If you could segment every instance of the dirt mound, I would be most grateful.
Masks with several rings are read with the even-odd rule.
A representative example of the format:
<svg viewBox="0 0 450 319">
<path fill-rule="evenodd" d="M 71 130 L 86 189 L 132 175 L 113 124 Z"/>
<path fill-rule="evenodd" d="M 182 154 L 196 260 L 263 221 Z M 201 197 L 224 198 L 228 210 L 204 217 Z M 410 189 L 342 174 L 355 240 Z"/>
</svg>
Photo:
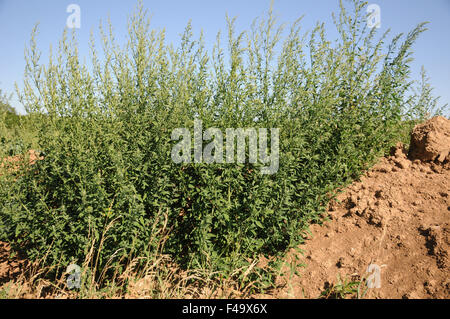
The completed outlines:
<svg viewBox="0 0 450 319">
<path fill-rule="evenodd" d="M 409 152 L 400 143 L 391 152 L 391 156 L 382 159 L 358 181 L 353 183 L 330 204 L 328 212 L 331 220 L 322 225 L 311 225 L 311 235 L 304 245 L 298 247 L 304 251 L 302 256 L 292 250 L 288 259 L 297 256 L 307 266 L 300 269 L 298 275 L 278 280 L 284 287 L 262 297 L 293 298 L 317 298 L 323 292 L 339 283 L 338 278 L 363 282 L 361 286 L 361 292 L 366 289 L 368 276 L 377 275 L 380 280 L 380 288 L 369 288 L 364 298 L 450 298 L 449 258 L 448 254 L 450 246 L 450 168 L 448 164 L 448 152 L 450 132 L 449 120 L 438 117 L 415 127 Z M 378 274 L 372 271 L 368 273 L 369 264 L 378 269 Z"/>
<path fill-rule="evenodd" d="M 450 120 L 440 116 L 438 116 L 426 122 L 415 127 L 411 135 L 409 155 L 411 159 L 418 159 L 422 161 L 432 161 L 436 160 L 442 162 L 449 159 L 450 145 Z"/>
</svg>

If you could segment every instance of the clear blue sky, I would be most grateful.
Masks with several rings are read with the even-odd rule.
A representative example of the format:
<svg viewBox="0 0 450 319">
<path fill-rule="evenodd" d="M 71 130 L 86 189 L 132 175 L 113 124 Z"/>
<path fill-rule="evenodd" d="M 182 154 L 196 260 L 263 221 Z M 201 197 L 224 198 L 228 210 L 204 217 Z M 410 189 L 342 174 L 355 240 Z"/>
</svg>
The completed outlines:
<svg viewBox="0 0 450 319">
<path fill-rule="evenodd" d="M 24 71 L 24 47 L 28 43 L 33 25 L 40 22 L 38 44 L 43 53 L 43 62 L 48 61 L 46 53 L 50 44 L 56 47 L 64 29 L 69 15 L 66 11 L 67 6 L 72 3 L 80 5 L 81 11 L 81 29 L 77 30 L 81 54 L 87 56 L 90 30 L 97 32 L 100 20 L 105 21 L 110 17 L 118 39 L 124 39 L 126 32 L 127 18 L 133 11 L 136 1 L 102 0 L 45 0 L 35 1 L 13 0 L 0 0 L 0 88 L 8 93 L 14 93 L 14 81 L 21 85 Z M 450 104 L 450 0 L 377 0 L 368 2 L 378 4 L 381 9 L 381 33 L 388 28 L 392 28 L 392 35 L 402 32 L 406 33 L 423 21 L 429 21 L 429 30 L 420 37 L 414 48 L 413 77 L 418 79 L 421 67 L 425 66 L 437 96 L 441 96 L 440 104 Z M 192 0 L 188 1 L 172 0 L 143 0 L 144 6 L 152 15 L 152 27 L 156 29 L 166 28 L 168 42 L 176 43 L 189 20 L 192 20 L 194 31 L 197 35 L 203 29 L 208 46 L 212 45 L 219 30 L 225 30 L 225 13 L 237 17 L 237 26 L 239 30 L 248 29 L 253 19 L 264 14 L 270 6 L 270 0 Z M 334 40 L 335 34 L 331 19 L 331 12 L 338 12 L 338 0 L 274 0 L 274 10 L 280 22 L 290 23 L 304 14 L 303 30 L 310 30 L 315 22 L 320 21 L 327 23 L 329 35 Z M 21 113 L 25 113 L 23 108 L 14 96 L 11 104 Z"/>
</svg>

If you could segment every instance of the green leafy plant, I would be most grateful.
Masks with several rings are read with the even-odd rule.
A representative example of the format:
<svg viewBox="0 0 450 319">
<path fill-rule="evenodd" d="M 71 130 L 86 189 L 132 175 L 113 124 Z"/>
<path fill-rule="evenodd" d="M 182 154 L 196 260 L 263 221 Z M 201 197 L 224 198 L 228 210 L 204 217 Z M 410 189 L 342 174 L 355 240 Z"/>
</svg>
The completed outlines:
<svg viewBox="0 0 450 319">
<path fill-rule="evenodd" d="M 363 297 L 365 293 L 360 297 L 360 288 L 362 281 L 356 281 L 349 279 L 346 276 L 342 279 L 340 275 L 338 275 L 338 284 L 332 284 L 324 290 L 321 294 L 319 298 L 326 299 L 345 299 L 350 296 L 351 297 L 357 297 L 358 299 Z"/>
<path fill-rule="evenodd" d="M 166 43 L 164 31 L 151 30 L 147 15 L 141 3 L 129 21 L 128 42 L 122 47 L 116 42 L 112 29 L 101 26 L 101 59 L 93 36 L 91 43 L 91 64 L 83 64 L 79 56 L 75 33 L 64 32 L 56 55 L 51 54 L 47 64 L 42 64 L 36 41 L 37 27 L 33 32 L 26 54 L 25 85 L 19 96 L 28 113 L 30 125 L 36 133 L 37 146 L 46 156 L 27 171 L 1 176 L 0 200 L 1 238 L 10 242 L 15 250 L 24 252 L 33 261 L 51 249 L 46 259 L 47 264 L 67 264 L 73 260 L 84 260 L 91 248 L 96 257 L 93 275 L 100 276 L 105 268 L 122 270 L 127 260 L 148 255 L 156 247 L 151 244 L 161 226 L 157 212 L 167 211 L 170 234 L 165 240 L 164 251 L 185 269 L 204 269 L 249 283 L 273 283 L 274 272 L 254 267 L 250 273 L 235 272 L 236 269 L 247 269 L 260 254 L 276 256 L 301 242 L 310 222 L 322 222 L 327 201 L 333 197 L 334 190 L 355 178 L 411 127 L 404 122 L 408 113 L 417 121 L 431 100 L 419 95 L 409 95 L 413 84 L 409 79 L 412 44 L 425 29 L 424 22 L 404 37 L 397 35 L 386 49 L 387 32 L 377 39 L 376 29 L 368 29 L 365 23 L 365 3 L 355 0 L 350 13 L 341 1 L 341 13 L 333 18 L 340 37 L 334 42 L 328 41 L 324 24 L 318 24 L 310 33 L 302 34 L 300 18 L 286 30 L 276 22 L 271 10 L 266 18 L 256 19 L 249 32 L 236 33 L 234 19 L 228 19 L 227 48 L 223 48 L 220 32 L 212 52 L 206 51 L 203 36 L 193 40 L 192 26 L 188 25 L 177 48 Z M 280 128 L 280 169 L 275 175 L 260 175 L 259 164 L 176 164 L 171 161 L 171 133 L 175 128 L 184 127 L 192 131 L 194 118 L 202 119 L 204 127 L 231 128 L 243 127 L 264 128 Z M 276 261 L 271 267 L 277 269 Z"/>
</svg>

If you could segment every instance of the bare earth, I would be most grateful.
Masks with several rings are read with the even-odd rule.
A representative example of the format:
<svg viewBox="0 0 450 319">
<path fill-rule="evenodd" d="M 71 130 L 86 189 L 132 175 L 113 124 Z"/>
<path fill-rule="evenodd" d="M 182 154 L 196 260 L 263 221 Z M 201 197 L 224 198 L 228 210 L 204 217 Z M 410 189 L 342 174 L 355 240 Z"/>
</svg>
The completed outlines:
<svg viewBox="0 0 450 319">
<path fill-rule="evenodd" d="M 292 298 L 318 298 L 327 287 L 338 283 L 338 277 L 359 280 L 368 276 L 367 268 L 371 263 L 380 266 L 380 288 L 369 289 L 365 298 L 450 298 L 449 262 L 450 226 L 450 165 L 449 161 L 450 135 L 450 121 L 442 117 L 437 117 L 415 128 L 412 137 L 409 153 L 400 144 L 392 150 L 392 156 L 384 158 L 360 179 L 352 184 L 338 196 L 338 202 L 330 203 L 328 211 L 331 220 L 322 226 L 311 225 L 312 234 L 305 244 L 300 246 L 304 253 L 301 259 L 307 266 L 299 271 L 299 275 L 285 281 L 283 288 L 261 297 Z"/>
</svg>

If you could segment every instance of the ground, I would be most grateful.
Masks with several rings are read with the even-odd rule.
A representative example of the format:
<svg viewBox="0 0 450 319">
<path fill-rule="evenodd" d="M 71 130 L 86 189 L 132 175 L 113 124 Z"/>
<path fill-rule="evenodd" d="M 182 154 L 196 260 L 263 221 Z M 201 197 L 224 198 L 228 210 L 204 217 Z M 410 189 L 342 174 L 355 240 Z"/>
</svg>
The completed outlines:
<svg viewBox="0 0 450 319">
<path fill-rule="evenodd" d="M 292 298 L 316 298 L 328 288 L 338 283 L 339 278 L 358 281 L 370 275 L 367 271 L 370 264 L 375 264 L 380 271 L 380 288 L 370 288 L 364 297 L 371 298 L 450 298 L 449 262 L 450 226 L 450 166 L 449 159 L 450 137 L 450 120 L 439 117 L 415 128 L 412 135 L 411 146 L 407 151 L 400 143 L 392 150 L 391 156 L 380 159 L 378 163 L 359 180 L 354 182 L 338 196 L 337 200 L 330 203 L 328 210 L 330 220 L 322 225 L 311 225 L 311 235 L 305 243 L 298 247 L 304 251 L 299 258 L 307 266 L 299 270 L 299 274 L 292 277 L 285 276 L 283 287 L 261 297 Z M 290 255 L 299 257 L 299 253 L 293 250 Z M 361 293 L 366 288 L 365 284 L 361 289 Z"/>
<path fill-rule="evenodd" d="M 448 255 L 450 239 L 450 170 L 433 164 L 414 162 L 401 158 L 405 165 L 403 169 L 397 164 L 399 157 L 383 158 L 382 160 L 359 181 L 355 182 L 338 197 L 340 203 L 333 202 L 329 208 L 330 220 L 322 225 L 312 225 L 310 238 L 300 247 L 304 252 L 304 263 L 307 265 L 282 288 L 272 293 L 271 297 L 288 298 L 316 298 L 329 286 L 338 282 L 338 277 L 359 280 L 368 275 L 367 268 L 371 263 L 380 266 L 381 287 L 370 289 L 365 297 L 378 298 L 450 298 L 449 260 Z"/>
</svg>

